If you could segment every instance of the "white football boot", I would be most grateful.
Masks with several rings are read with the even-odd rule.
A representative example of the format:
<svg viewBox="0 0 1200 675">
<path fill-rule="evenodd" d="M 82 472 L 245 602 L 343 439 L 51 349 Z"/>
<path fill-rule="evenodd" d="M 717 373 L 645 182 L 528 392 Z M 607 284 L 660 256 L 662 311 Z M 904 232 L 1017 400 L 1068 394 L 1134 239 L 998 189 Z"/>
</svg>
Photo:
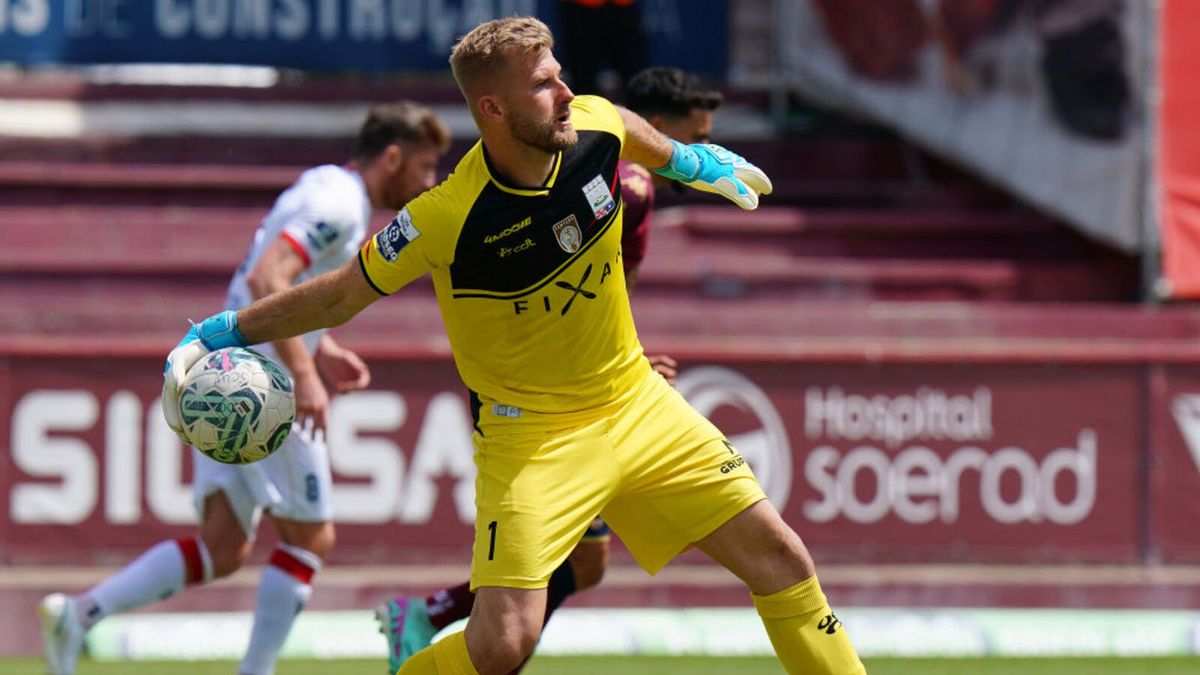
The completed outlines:
<svg viewBox="0 0 1200 675">
<path fill-rule="evenodd" d="M 85 631 L 78 619 L 75 600 L 58 592 L 44 597 L 38 605 L 37 612 L 49 675 L 75 675 L 77 661 L 83 646 Z"/>
</svg>

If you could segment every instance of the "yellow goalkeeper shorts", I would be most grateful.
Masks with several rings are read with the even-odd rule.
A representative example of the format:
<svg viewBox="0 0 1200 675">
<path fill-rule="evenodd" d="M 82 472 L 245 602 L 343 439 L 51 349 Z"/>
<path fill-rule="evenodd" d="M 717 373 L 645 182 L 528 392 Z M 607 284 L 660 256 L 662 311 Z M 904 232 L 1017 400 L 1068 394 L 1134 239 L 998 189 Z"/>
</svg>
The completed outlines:
<svg viewBox="0 0 1200 675">
<path fill-rule="evenodd" d="M 663 378 L 647 368 L 647 375 L 635 394 L 591 417 L 565 425 L 491 420 L 476 435 L 476 515 L 471 587 L 494 586 L 531 589 L 545 587 L 552 572 L 564 561 L 599 512 L 645 570 L 654 574 L 690 545 L 766 496 L 743 458 L 714 425 L 693 409 Z"/>
</svg>

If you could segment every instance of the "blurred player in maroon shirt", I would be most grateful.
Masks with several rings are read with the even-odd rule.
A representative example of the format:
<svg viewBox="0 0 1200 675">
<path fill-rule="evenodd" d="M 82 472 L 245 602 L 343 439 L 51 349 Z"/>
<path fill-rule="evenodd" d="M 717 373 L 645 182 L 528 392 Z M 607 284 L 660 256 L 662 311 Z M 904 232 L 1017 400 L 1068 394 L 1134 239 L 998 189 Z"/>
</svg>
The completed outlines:
<svg viewBox="0 0 1200 675">
<path fill-rule="evenodd" d="M 682 143 L 707 143 L 711 134 L 714 112 L 724 100 L 720 92 L 706 87 L 697 77 L 677 68 L 655 67 L 642 70 L 631 78 L 625 90 L 623 105 L 647 119 L 658 131 Z M 632 290 L 636 283 L 638 269 L 646 254 L 649 232 L 649 223 L 655 200 L 655 189 L 674 185 L 673 181 L 654 175 L 645 167 L 626 161 L 620 161 L 621 194 L 624 205 L 624 230 L 622 238 L 622 253 L 628 287 Z"/>
<path fill-rule="evenodd" d="M 644 117 L 660 132 L 682 143 L 707 143 L 710 138 L 714 112 L 724 100 L 719 91 L 706 87 L 699 78 L 677 68 L 655 67 L 642 70 L 629 80 L 624 95 L 624 105 Z M 624 228 L 622 238 L 622 256 L 627 286 L 632 293 L 637 281 L 639 268 L 645 257 L 648 246 L 651 215 L 654 207 L 656 188 L 675 189 L 675 183 L 652 173 L 644 166 L 621 160 L 619 167 L 624 215 Z M 677 364 L 670 356 L 652 354 L 649 359 L 654 369 L 674 385 Z"/>
<path fill-rule="evenodd" d="M 676 68 L 656 67 L 641 71 L 628 80 L 623 105 L 646 119 L 660 132 L 682 143 L 704 143 L 709 141 L 714 110 L 724 101 L 721 92 L 706 87 L 697 77 Z M 413 654 L 427 646 L 435 634 L 448 625 L 470 615 L 474 600 L 468 582 L 437 591 L 425 598 L 396 597 L 381 604 L 376 611 L 381 631 L 387 638 L 389 649 L 389 667 L 393 673 Z M 678 184 L 654 174 L 641 165 L 622 160 L 618 168 L 624 214 L 624 226 L 621 245 L 627 288 L 632 291 L 636 283 L 639 266 L 646 257 L 656 188 Z M 610 538 L 609 527 L 597 517 L 569 558 L 552 574 L 548 587 L 546 619 L 572 594 L 599 584 L 607 566 Z M 665 354 L 647 357 L 655 370 L 673 384 L 677 373 L 675 360 Z"/>
</svg>

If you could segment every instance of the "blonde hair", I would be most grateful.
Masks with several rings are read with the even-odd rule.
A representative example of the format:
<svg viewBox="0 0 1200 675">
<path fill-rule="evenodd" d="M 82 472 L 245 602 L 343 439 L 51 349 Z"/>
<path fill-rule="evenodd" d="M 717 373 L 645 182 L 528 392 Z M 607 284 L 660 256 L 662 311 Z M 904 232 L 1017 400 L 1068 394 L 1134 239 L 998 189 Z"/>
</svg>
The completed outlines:
<svg viewBox="0 0 1200 675">
<path fill-rule="evenodd" d="M 509 56 L 515 54 L 525 55 L 544 49 L 553 49 L 553 38 L 548 26 L 536 18 L 515 16 L 494 20 L 481 24 L 460 39 L 452 50 L 449 60 L 454 77 L 463 93 L 469 97 L 468 90 L 474 89 L 475 85 L 492 77 L 505 65 Z"/>
</svg>

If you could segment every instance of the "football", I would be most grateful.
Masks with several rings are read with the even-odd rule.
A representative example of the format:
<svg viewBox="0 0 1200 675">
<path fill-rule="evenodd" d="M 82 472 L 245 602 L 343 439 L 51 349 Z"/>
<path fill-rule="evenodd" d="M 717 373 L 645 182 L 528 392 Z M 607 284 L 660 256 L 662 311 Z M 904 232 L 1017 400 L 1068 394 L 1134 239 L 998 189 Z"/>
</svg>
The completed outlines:
<svg viewBox="0 0 1200 675">
<path fill-rule="evenodd" d="M 262 460 L 277 450 L 290 432 L 295 413 L 295 397 L 289 376 L 275 361 L 252 349 L 232 347 L 210 352 L 187 371 L 179 401 L 180 415 L 185 435 L 200 452 L 216 461 L 228 464 L 244 464 Z"/>
</svg>

